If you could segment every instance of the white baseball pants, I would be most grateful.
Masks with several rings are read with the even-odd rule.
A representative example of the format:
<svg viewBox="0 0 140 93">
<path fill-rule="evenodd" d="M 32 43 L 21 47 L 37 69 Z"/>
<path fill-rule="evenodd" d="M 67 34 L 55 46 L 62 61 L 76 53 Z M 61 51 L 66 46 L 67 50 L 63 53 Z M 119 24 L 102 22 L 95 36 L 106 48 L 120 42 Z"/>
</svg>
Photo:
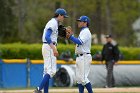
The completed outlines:
<svg viewBox="0 0 140 93">
<path fill-rule="evenodd" d="M 86 85 L 86 84 L 90 82 L 88 78 L 89 73 L 90 71 L 90 67 L 92 60 L 92 58 L 90 54 L 83 54 L 83 55 L 76 58 L 76 79 L 78 84 Z"/>
<path fill-rule="evenodd" d="M 48 74 L 52 77 L 55 75 L 56 71 L 56 58 L 53 53 L 53 51 L 49 45 L 47 44 L 43 44 L 42 47 L 42 53 L 44 61 L 44 75 L 47 73 Z"/>
</svg>

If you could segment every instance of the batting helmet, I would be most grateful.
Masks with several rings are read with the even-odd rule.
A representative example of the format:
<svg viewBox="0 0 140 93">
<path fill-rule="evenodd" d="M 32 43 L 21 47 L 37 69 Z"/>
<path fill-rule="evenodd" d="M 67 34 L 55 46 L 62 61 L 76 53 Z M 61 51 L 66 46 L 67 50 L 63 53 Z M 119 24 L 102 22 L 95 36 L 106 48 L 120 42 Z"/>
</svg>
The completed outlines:
<svg viewBox="0 0 140 93">
<path fill-rule="evenodd" d="M 66 10 L 62 8 L 58 8 L 57 10 L 56 8 L 55 14 L 59 14 L 64 16 L 66 19 L 68 16 Z"/>
</svg>

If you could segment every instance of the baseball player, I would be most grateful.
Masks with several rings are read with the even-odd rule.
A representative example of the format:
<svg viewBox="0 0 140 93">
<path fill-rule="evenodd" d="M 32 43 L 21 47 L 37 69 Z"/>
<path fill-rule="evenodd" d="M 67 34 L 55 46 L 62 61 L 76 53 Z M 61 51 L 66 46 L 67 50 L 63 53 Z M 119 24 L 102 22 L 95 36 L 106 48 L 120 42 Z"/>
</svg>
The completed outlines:
<svg viewBox="0 0 140 93">
<path fill-rule="evenodd" d="M 79 34 L 78 38 L 74 37 L 75 36 L 71 34 L 72 30 L 70 28 L 68 33 L 67 31 L 67 38 L 68 38 L 75 43 L 76 43 L 76 47 L 75 52 L 77 56 L 76 59 L 76 79 L 78 84 L 79 92 L 80 93 L 84 93 L 84 88 L 85 86 L 88 91 L 88 93 L 93 93 L 91 84 L 88 78 L 88 75 L 90 71 L 90 65 L 92 61 L 92 57 L 90 52 L 91 46 L 91 33 L 88 27 L 89 25 L 89 18 L 86 16 L 81 16 L 78 20 L 77 18 L 78 23 L 78 27 L 81 28 L 80 34 Z"/>
<path fill-rule="evenodd" d="M 58 29 L 58 24 L 59 22 L 63 22 L 64 18 L 67 18 L 68 17 L 67 14 L 66 10 L 62 9 L 63 8 L 59 8 L 55 11 L 54 18 L 51 19 L 46 25 L 44 29 L 43 35 L 42 38 L 43 45 L 42 46 L 42 53 L 44 61 L 44 71 L 43 78 L 40 84 L 36 89 L 34 92 L 35 93 L 42 93 L 41 89 L 42 90 L 44 87 L 44 93 L 48 93 L 49 81 L 49 79 L 55 75 L 56 71 L 56 56 L 58 56 L 58 52 L 56 47 L 57 45 Z"/>
</svg>

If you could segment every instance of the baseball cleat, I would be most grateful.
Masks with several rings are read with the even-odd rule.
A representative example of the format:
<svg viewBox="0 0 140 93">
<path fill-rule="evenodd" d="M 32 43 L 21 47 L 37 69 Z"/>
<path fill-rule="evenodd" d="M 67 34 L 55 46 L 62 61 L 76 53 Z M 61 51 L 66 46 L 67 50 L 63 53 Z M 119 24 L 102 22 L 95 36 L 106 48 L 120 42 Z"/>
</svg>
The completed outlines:
<svg viewBox="0 0 140 93">
<path fill-rule="evenodd" d="M 39 88 L 36 88 L 33 93 L 41 93 L 43 92 L 37 89 Z"/>
</svg>

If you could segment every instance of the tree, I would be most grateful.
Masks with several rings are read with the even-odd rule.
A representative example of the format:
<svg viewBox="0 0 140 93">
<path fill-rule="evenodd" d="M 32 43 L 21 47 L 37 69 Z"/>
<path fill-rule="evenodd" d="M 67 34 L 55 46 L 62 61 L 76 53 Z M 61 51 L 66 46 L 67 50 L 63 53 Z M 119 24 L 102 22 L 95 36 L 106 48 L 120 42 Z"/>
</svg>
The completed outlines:
<svg viewBox="0 0 140 93">
<path fill-rule="evenodd" d="M 140 2 L 137 1 L 139 0 L 81 0 L 70 0 L 72 1 L 64 0 L 18 0 L 18 1 L 22 1 L 18 3 L 16 0 L 0 0 L 0 33 L 1 31 L 0 38 L 0 42 L 16 42 L 16 41 L 28 43 L 38 43 L 42 42 L 41 38 L 45 24 L 53 17 L 54 12 L 56 8 L 60 7 L 66 9 L 68 13 L 69 17 L 65 22 L 64 20 L 64 25 L 66 26 L 70 25 L 73 29 L 75 34 L 78 35 L 79 33 L 79 29 L 77 28 L 77 24 L 76 19 L 80 17 L 82 15 L 87 15 L 90 19 L 90 24 L 89 28 L 90 28 L 92 34 L 97 34 L 99 40 L 101 34 L 109 34 L 111 33 L 118 42 L 121 45 L 130 46 L 134 45 L 135 39 L 134 31 L 132 29 L 132 23 L 138 18 L 140 14 L 139 9 L 140 11 Z M 13 10 L 13 6 L 17 8 Z M 18 28 L 20 32 L 18 35 Z M 18 27 L 18 23 L 20 23 L 19 27 Z M 22 36 L 22 38 L 18 38 Z M 127 37 L 129 37 L 129 41 Z M 16 1 L 17 3 L 15 4 Z M 21 27 L 21 32 L 20 30 Z"/>
<path fill-rule="evenodd" d="M 137 0 L 113 0 L 115 1 L 111 0 L 113 1 L 111 2 L 110 3 L 111 11 L 110 9 L 112 16 L 111 14 L 112 19 L 111 17 L 112 21 L 112 31 L 116 39 L 119 43 L 121 45 L 133 46 L 136 39 L 135 36 L 134 31 L 132 29 L 132 23 L 138 18 L 139 14 L 139 12 L 138 12 L 140 7 L 139 7 L 138 3 L 139 4 Z"/>
<path fill-rule="evenodd" d="M 12 7 L 14 4 L 13 0 L 0 0 L 0 43 L 11 42 L 12 42 L 17 40 L 18 39 L 14 37 L 17 37 L 16 23 L 16 19 L 14 18 L 16 18 L 12 11 Z"/>
</svg>

